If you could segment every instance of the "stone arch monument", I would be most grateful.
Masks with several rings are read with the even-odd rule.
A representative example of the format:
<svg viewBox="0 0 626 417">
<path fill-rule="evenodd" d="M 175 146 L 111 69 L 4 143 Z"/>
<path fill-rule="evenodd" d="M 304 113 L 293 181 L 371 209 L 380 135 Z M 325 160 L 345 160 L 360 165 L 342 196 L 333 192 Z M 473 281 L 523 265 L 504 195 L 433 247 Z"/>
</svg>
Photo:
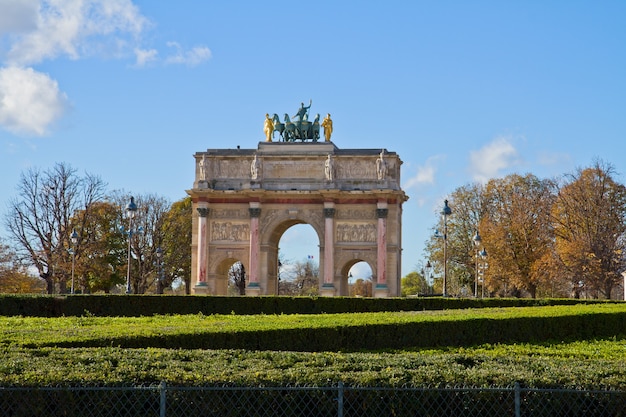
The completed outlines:
<svg viewBox="0 0 626 417">
<path fill-rule="evenodd" d="M 193 200 L 192 271 L 192 292 L 196 294 L 226 294 L 228 266 L 237 261 L 242 262 L 247 273 L 246 295 L 276 295 L 278 288 L 278 244 L 283 233 L 294 224 L 306 223 L 314 229 L 319 239 L 320 296 L 348 296 L 348 271 L 356 262 L 367 262 L 373 271 L 374 295 L 378 297 L 400 296 L 402 205 L 408 198 L 400 187 L 400 167 L 402 162 L 396 153 L 378 149 L 338 149 L 327 135 L 324 143 L 311 140 L 272 142 L 266 128 L 267 141 L 259 143 L 257 149 L 209 149 L 195 154 L 196 170 L 193 188 L 187 192 Z"/>
</svg>

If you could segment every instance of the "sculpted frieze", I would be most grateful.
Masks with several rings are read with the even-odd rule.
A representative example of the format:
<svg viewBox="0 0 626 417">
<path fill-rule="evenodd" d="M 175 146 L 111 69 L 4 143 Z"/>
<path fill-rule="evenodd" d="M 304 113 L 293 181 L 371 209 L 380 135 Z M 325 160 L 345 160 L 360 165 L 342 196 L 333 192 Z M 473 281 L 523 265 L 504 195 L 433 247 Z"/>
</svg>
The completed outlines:
<svg viewBox="0 0 626 417">
<path fill-rule="evenodd" d="M 336 166 L 337 175 L 343 179 L 376 179 L 376 168 L 375 163 L 364 160 L 352 160 L 338 159 Z"/>
<path fill-rule="evenodd" d="M 222 222 L 216 222 L 211 223 L 211 241 L 249 241 L 249 224 L 244 223 Z"/>
<path fill-rule="evenodd" d="M 245 219 L 249 218 L 247 209 L 212 209 L 212 218 L 221 219 L 226 219 L 224 218 L 233 219 Z"/>
<path fill-rule="evenodd" d="M 377 229 L 375 224 L 367 223 L 338 223 L 336 231 L 336 240 L 340 242 L 376 242 Z"/>
<path fill-rule="evenodd" d="M 249 161 L 237 159 L 226 159 L 222 160 L 216 160 L 216 171 L 214 174 L 216 178 L 248 178 L 250 175 L 250 168 Z"/>
<path fill-rule="evenodd" d="M 349 209 L 341 208 L 336 211 L 336 219 L 363 219 L 372 220 L 376 218 L 376 212 L 375 208 L 369 209 Z"/>
<path fill-rule="evenodd" d="M 264 166 L 265 174 L 265 178 L 312 178 L 320 175 L 323 169 L 323 161 L 290 161 L 285 160 L 281 161 L 268 161 Z"/>
</svg>

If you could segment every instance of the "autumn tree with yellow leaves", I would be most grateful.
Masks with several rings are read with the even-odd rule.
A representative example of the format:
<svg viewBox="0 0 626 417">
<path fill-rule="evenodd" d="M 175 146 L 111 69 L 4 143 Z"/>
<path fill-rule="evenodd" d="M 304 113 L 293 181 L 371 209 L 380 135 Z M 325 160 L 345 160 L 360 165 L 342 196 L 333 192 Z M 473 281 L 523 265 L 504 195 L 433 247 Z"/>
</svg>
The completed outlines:
<svg viewBox="0 0 626 417">
<path fill-rule="evenodd" d="M 624 257 L 626 224 L 626 187 L 614 180 L 614 167 L 597 161 L 592 167 L 578 170 L 575 174 L 568 176 L 568 181 L 561 188 L 552 210 L 556 245 L 556 250 L 562 271 L 570 279 L 575 298 L 583 295 L 599 298 L 611 298 L 612 291 L 622 280 L 620 273 L 626 266 Z"/>
</svg>

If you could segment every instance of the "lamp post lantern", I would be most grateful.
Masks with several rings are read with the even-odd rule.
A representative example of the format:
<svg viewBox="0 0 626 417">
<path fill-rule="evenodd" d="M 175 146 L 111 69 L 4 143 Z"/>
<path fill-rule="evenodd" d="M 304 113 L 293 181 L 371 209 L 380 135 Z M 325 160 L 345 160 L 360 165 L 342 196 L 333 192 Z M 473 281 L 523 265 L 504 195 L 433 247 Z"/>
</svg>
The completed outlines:
<svg viewBox="0 0 626 417">
<path fill-rule="evenodd" d="M 129 294 L 132 292 L 131 285 L 130 277 L 131 271 L 131 244 L 133 229 L 133 221 L 137 210 L 137 206 L 134 200 L 134 197 L 130 196 L 130 201 L 126 207 L 126 213 L 129 220 L 128 239 L 128 251 L 127 268 L 127 272 L 126 293 Z"/>
<path fill-rule="evenodd" d="M 444 228 L 443 238 L 444 242 L 444 271 L 443 292 L 443 296 L 447 298 L 447 277 L 448 273 L 447 262 L 447 219 L 452 213 L 452 211 L 448 204 L 447 198 L 444 202 L 444 206 L 441 212 L 442 218 L 443 216 Z"/>
<path fill-rule="evenodd" d="M 476 232 L 473 238 L 473 242 L 475 247 L 475 267 L 474 290 L 474 297 L 477 298 L 478 296 L 478 274 L 479 270 L 478 266 L 479 260 L 478 261 L 479 255 L 479 248 L 482 242 L 481 235 L 480 237 L 479 233 L 477 229 Z"/>
<path fill-rule="evenodd" d="M 78 235 L 75 229 L 73 229 L 73 231 L 70 236 L 70 237 L 72 244 L 72 261 L 71 282 L 71 294 L 75 293 L 74 281 L 75 267 L 75 261 L 76 245 L 78 241 Z"/>
</svg>

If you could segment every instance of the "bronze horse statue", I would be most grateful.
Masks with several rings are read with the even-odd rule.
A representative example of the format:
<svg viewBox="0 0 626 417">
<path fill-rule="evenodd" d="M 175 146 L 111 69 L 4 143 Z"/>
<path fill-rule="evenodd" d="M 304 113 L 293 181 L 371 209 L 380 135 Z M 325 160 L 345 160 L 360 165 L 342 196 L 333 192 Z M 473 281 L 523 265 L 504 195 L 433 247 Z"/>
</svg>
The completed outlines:
<svg viewBox="0 0 626 417">
<path fill-rule="evenodd" d="M 285 128 L 284 124 L 280 122 L 279 117 L 275 112 L 272 119 L 274 128 L 272 135 L 273 138 L 277 130 L 280 135 L 281 139 L 284 141 L 283 133 Z"/>
<path fill-rule="evenodd" d="M 313 142 L 317 142 L 320 136 L 320 121 L 319 123 L 320 115 L 316 113 L 316 116 L 314 120 L 312 125 L 311 125 L 309 134 L 310 138 L 312 138 Z"/>
<path fill-rule="evenodd" d="M 283 137 L 284 141 L 295 141 L 297 135 L 296 134 L 296 125 L 290 120 L 289 115 L 285 113 L 284 118 L 285 121 L 284 126 L 284 130 Z"/>
<path fill-rule="evenodd" d="M 293 142 L 298 139 L 303 142 L 311 138 L 316 143 L 320 136 L 320 114 L 317 114 L 313 122 L 308 121 L 305 115 L 303 120 L 296 123 L 292 122 L 289 115 L 285 113 L 284 118 L 284 123 L 281 122 L 278 115 L 274 113 L 272 118 L 274 129 L 272 137 L 278 132 L 282 140 L 288 142 Z"/>
</svg>

